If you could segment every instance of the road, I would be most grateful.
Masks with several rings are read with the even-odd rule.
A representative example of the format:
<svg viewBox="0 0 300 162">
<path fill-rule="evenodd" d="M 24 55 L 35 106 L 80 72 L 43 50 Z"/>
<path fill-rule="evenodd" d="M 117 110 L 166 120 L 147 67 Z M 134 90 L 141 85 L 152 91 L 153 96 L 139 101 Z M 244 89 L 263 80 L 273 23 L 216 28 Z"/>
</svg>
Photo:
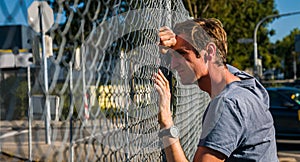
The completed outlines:
<svg viewBox="0 0 300 162">
<path fill-rule="evenodd" d="M 16 158 L 21 161 L 28 157 L 28 130 L 26 126 L 16 128 L 17 123 L 13 126 L 7 125 L 1 125 L 0 130 L 0 150 L 1 152 L 0 157 L 0 161 L 7 161 L 6 158 L 10 158 L 8 161 L 15 161 L 11 159 L 14 156 L 10 156 L 16 152 L 20 155 L 15 157 Z M 278 156 L 279 156 L 281 162 L 300 162 L 300 140 L 282 139 L 277 139 Z M 69 126 L 61 126 L 61 125 L 53 129 L 56 141 L 52 141 L 51 148 L 56 151 L 63 148 L 64 148 L 66 151 L 70 144 L 69 141 Z M 50 145 L 45 144 L 45 129 L 42 127 L 33 129 L 32 133 L 33 145 L 33 149 L 34 153 L 38 148 L 40 153 L 41 154 L 46 154 L 50 147 Z M 81 139 L 77 137 L 86 137 L 91 135 L 89 131 L 83 131 L 78 127 L 74 127 L 73 133 L 79 140 Z M 112 141 L 116 138 L 120 139 L 120 135 L 116 135 L 116 133 L 113 133 L 112 136 L 105 136 L 103 127 L 96 132 L 102 132 L 100 135 L 101 141 L 104 142 L 102 137 L 109 138 L 114 138 L 112 139 L 108 139 L 107 142 Z M 119 146 L 116 145 L 118 143 L 114 143 L 118 149 Z M 81 149 L 86 148 L 84 145 Z M 52 154 L 57 154 L 57 151 Z M 97 152 L 98 155 L 102 153 Z M 94 149 L 90 151 L 95 151 Z M 61 146 L 64 145 L 64 147 Z"/>
<path fill-rule="evenodd" d="M 278 137 L 277 142 L 278 156 L 280 157 L 282 161 L 285 160 L 289 162 L 300 162 L 300 140 L 283 139 L 279 138 Z"/>
</svg>

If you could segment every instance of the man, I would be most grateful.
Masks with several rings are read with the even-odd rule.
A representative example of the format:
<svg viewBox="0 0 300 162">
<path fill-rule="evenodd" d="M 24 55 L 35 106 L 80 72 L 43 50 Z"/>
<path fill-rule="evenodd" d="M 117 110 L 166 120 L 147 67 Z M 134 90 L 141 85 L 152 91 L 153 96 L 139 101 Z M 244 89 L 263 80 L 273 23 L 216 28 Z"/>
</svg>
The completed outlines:
<svg viewBox="0 0 300 162">
<path fill-rule="evenodd" d="M 211 101 L 204 115 L 201 137 L 194 157 L 194 161 L 205 161 L 209 162 L 228 161 L 252 161 L 271 162 L 278 161 L 276 151 L 275 133 L 272 116 L 269 111 L 269 98 L 267 93 L 263 86 L 253 77 L 226 64 L 227 50 L 227 37 L 220 21 L 212 18 L 208 19 L 200 18 L 201 19 L 189 20 L 176 25 L 174 32 L 167 27 L 161 27 L 159 34 L 162 46 L 171 48 L 167 51 L 172 54 L 171 68 L 176 69 L 181 77 L 182 82 L 186 84 L 195 83 L 210 95 Z M 168 161 L 187 161 L 177 136 L 166 133 L 175 128 L 172 118 L 170 108 L 170 96 L 169 83 L 160 70 L 156 75 L 155 84 L 157 90 L 160 96 L 160 111 L 158 115 L 161 131 L 160 135 L 164 144 L 166 156 Z"/>
</svg>

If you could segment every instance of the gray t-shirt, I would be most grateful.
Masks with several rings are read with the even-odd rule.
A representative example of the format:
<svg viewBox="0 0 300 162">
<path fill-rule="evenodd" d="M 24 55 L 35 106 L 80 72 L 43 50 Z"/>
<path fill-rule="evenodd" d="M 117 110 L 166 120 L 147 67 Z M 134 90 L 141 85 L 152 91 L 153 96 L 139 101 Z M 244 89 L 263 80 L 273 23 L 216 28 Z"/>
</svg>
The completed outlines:
<svg viewBox="0 0 300 162">
<path fill-rule="evenodd" d="M 273 119 L 269 110 L 269 97 L 267 92 L 263 86 L 255 79 L 251 76 L 234 68 L 230 67 L 232 73 L 241 78 L 241 81 L 232 82 L 226 86 L 222 92 L 211 101 L 205 113 L 203 122 L 201 138 L 198 146 L 205 146 L 218 151 L 229 157 L 226 161 L 230 161 L 246 162 L 250 161 L 269 162 L 278 162 L 275 135 L 275 130 L 273 124 Z"/>
</svg>

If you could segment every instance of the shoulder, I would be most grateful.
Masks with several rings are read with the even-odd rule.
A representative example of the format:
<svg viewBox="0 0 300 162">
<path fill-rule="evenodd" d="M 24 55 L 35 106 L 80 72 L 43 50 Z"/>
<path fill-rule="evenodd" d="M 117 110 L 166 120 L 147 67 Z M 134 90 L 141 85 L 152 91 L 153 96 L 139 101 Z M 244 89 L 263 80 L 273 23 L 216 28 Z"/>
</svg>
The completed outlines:
<svg viewBox="0 0 300 162">
<path fill-rule="evenodd" d="M 242 107 L 248 108 L 251 107 L 259 107 L 264 109 L 268 109 L 269 105 L 269 97 L 267 92 L 265 88 L 254 78 L 250 78 L 246 79 L 243 79 L 240 81 L 233 82 L 227 85 L 224 89 L 220 94 L 220 97 L 227 99 L 225 100 L 234 102 L 237 106 Z"/>
</svg>

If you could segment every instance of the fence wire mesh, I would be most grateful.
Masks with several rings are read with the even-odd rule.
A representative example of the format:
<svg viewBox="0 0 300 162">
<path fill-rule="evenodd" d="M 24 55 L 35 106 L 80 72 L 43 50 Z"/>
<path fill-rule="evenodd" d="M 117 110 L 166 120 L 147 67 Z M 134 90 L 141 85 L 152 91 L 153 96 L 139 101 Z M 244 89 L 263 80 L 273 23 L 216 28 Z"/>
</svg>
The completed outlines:
<svg viewBox="0 0 300 162">
<path fill-rule="evenodd" d="M 12 161 L 18 160 L 47 161 L 165 161 L 162 145 L 157 135 L 159 130 L 157 117 L 158 111 L 158 94 L 154 87 L 152 77 L 161 67 L 168 69 L 168 61 L 161 56 L 159 47 L 158 28 L 165 25 L 172 26 L 189 18 L 188 13 L 180 0 L 106 0 L 51 0 L 47 2 L 53 10 L 56 19 L 50 30 L 46 33 L 49 37 L 44 39 L 40 33 L 34 32 L 29 27 L 22 31 L 27 34 L 31 48 L 15 49 L 2 47 L 0 55 L 2 60 L 6 59 L 12 51 L 14 57 L 28 55 L 32 56 L 33 64 L 19 67 L 4 67 L 1 61 L 1 95 L 0 160 Z M 176 72 L 167 71 L 168 78 L 171 84 L 172 96 L 172 110 L 175 123 L 180 128 L 180 141 L 188 159 L 192 161 L 201 132 L 202 115 L 209 101 L 208 95 L 204 93 L 195 85 L 182 85 Z M 22 14 L 27 15 L 28 1 L 20 0 L 14 4 L 10 13 L 8 1 L 1 1 L 0 15 L 4 15 L 4 22 L 9 25 L 16 23 L 17 15 Z M 53 42 L 51 51 L 43 49 L 42 42 L 49 40 Z M 46 66 L 42 58 L 48 54 Z M 4 41 L 8 41 L 12 35 L 8 34 Z"/>
</svg>

